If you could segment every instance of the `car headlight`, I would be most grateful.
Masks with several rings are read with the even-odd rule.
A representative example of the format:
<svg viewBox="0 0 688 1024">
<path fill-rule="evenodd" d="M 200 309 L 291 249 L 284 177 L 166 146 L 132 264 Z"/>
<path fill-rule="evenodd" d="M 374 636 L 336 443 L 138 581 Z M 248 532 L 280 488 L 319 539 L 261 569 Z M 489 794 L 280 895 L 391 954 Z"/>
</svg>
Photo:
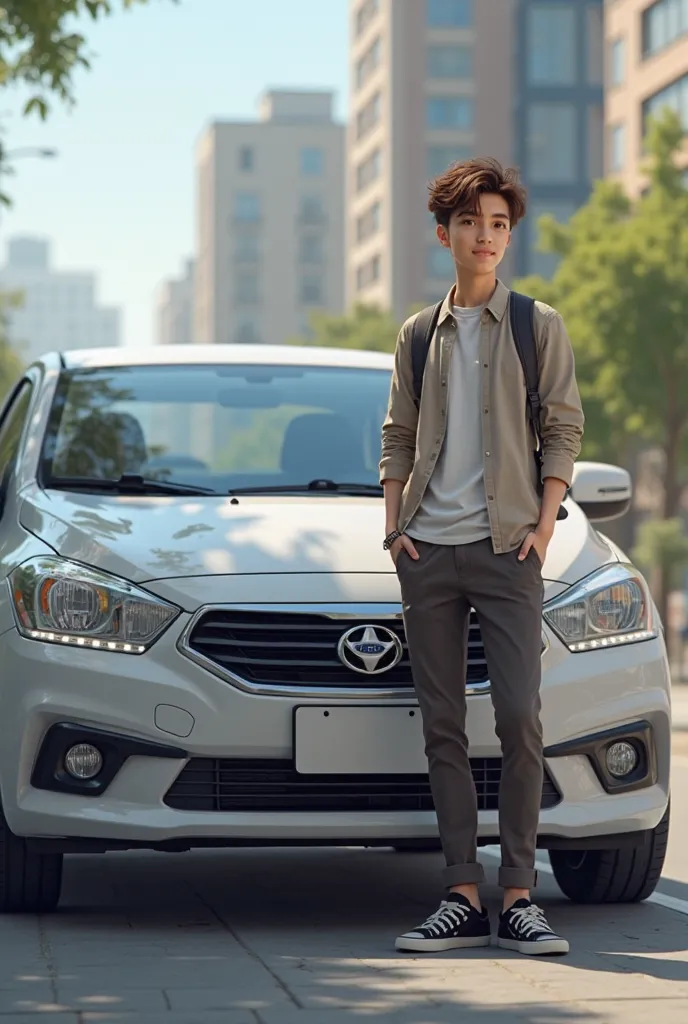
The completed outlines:
<svg viewBox="0 0 688 1024">
<path fill-rule="evenodd" d="M 651 599 L 644 580 L 633 566 L 622 563 L 603 567 L 575 585 L 563 595 L 547 603 L 544 609 L 544 619 L 573 653 L 649 640 L 657 636 L 653 620 Z"/>
<path fill-rule="evenodd" d="M 179 613 L 179 609 L 114 576 L 56 557 L 38 556 L 20 565 L 8 577 L 12 605 L 19 632 L 25 637 L 43 642 L 92 648 L 130 654 L 140 654 L 147 650 Z"/>
</svg>

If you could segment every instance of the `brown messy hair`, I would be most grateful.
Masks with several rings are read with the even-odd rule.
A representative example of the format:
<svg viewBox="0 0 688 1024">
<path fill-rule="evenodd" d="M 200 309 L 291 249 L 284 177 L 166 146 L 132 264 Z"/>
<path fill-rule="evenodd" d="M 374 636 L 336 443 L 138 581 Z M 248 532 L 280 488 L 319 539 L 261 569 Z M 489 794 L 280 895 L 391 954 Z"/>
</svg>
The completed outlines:
<svg viewBox="0 0 688 1024">
<path fill-rule="evenodd" d="M 504 198 L 509 208 L 510 223 L 513 228 L 526 214 L 526 190 L 520 182 L 516 168 L 504 168 L 495 158 L 476 158 L 454 164 L 430 183 L 428 208 L 434 215 L 437 223 L 447 227 L 452 214 L 457 211 L 478 214 L 481 194 L 498 194 Z"/>
</svg>

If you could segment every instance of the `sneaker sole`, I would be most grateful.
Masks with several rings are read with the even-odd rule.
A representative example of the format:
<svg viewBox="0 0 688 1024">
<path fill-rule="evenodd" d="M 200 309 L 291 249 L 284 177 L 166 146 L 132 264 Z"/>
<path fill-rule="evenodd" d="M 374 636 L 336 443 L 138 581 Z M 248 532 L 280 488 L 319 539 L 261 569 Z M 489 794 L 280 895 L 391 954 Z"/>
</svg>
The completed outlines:
<svg viewBox="0 0 688 1024">
<path fill-rule="evenodd" d="M 489 946 L 491 942 L 491 935 L 484 936 L 448 938 L 444 939 L 417 939 L 400 937 L 396 939 L 395 948 L 399 951 L 422 952 L 439 952 L 454 949 L 463 949 Z"/>
<path fill-rule="evenodd" d="M 497 943 L 499 947 L 515 951 L 524 955 L 538 956 L 539 955 L 565 955 L 569 953 L 569 944 L 567 940 L 559 938 L 534 942 L 511 940 L 498 937 Z"/>
</svg>

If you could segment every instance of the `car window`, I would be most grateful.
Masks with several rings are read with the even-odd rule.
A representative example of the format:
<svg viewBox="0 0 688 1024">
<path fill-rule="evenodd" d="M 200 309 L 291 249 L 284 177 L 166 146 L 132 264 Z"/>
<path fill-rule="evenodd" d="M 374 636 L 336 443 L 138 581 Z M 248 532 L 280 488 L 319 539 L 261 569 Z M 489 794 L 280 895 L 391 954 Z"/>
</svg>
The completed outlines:
<svg viewBox="0 0 688 1024">
<path fill-rule="evenodd" d="M 0 492 L 4 492 L 7 480 L 15 464 L 22 432 L 29 410 L 33 388 L 29 381 L 25 381 L 21 385 L 12 403 L 0 424 Z"/>
<path fill-rule="evenodd" d="M 43 452 L 43 482 L 75 477 L 117 479 L 126 472 L 168 481 L 189 483 L 223 492 L 234 487 L 306 484 L 319 477 L 348 483 L 377 484 L 380 453 L 380 432 L 387 406 L 390 370 L 332 367 L 240 365 L 200 366 L 176 365 L 72 371 L 64 375 L 57 390 Z"/>
</svg>

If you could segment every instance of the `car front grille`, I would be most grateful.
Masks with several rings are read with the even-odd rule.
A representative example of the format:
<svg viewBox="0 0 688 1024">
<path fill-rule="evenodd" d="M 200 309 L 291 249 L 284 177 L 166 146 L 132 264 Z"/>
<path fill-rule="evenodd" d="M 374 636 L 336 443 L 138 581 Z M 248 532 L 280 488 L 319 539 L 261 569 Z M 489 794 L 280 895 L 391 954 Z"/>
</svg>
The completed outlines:
<svg viewBox="0 0 688 1024">
<path fill-rule="evenodd" d="M 214 663 L 220 668 L 254 685 L 371 688 L 410 688 L 413 684 L 403 624 L 400 618 L 334 619 L 324 614 L 281 611 L 230 609 L 213 609 L 204 613 L 194 625 L 187 642 L 189 649 Z M 387 671 L 371 674 L 358 672 L 342 663 L 338 655 L 338 644 L 344 633 L 355 627 L 367 625 L 388 629 L 395 633 L 403 647 L 403 657 L 397 665 Z M 487 681 L 487 668 L 477 617 L 471 613 L 468 647 L 467 685 Z"/>
<path fill-rule="evenodd" d="M 289 759 L 212 759 L 194 758 L 189 761 L 170 788 L 165 798 L 165 805 L 179 810 L 205 812 L 287 812 L 432 811 L 434 807 L 427 775 L 298 775 Z M 477 758 L 470 761 L 477 794 L 479 810 L 497 810 L 502 761 L 498 758 Z M 540 808 L 548 808 L 558 804 L 560 796 L 550 776 L 545 772 Z"/>
</svg>

